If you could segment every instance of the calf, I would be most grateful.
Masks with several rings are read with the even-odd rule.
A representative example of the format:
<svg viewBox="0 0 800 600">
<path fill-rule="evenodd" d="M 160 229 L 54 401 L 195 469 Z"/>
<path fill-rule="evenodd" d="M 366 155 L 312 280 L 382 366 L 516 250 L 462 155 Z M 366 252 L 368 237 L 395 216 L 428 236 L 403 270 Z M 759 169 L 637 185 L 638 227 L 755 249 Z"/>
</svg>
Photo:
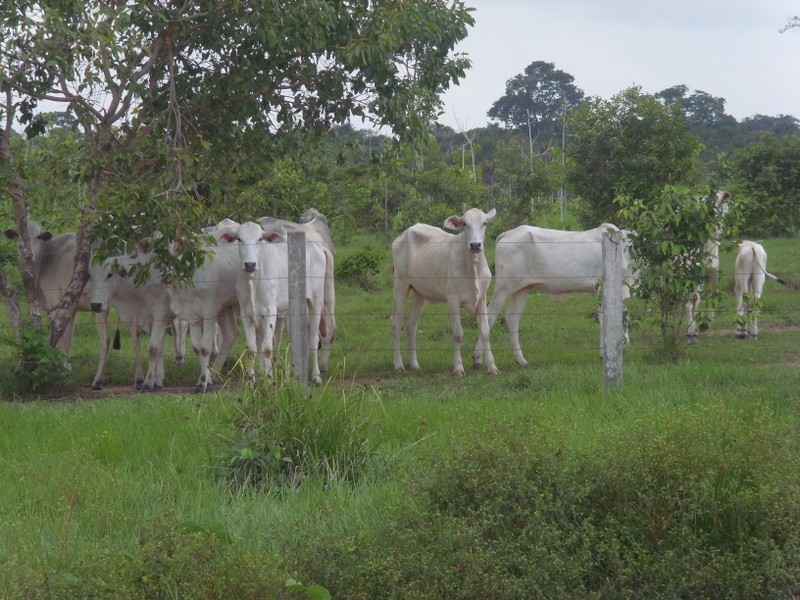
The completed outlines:
<svg viewBox="0 0 800 600">
<path fill-rule="evenodd" d="M 239 260 L 236 290 L 247 350 L 253 356 L 257 357 L 257 362 L 264 373 L 269 374 L 271 369 L 275 330 L 278 317 L 286 315 L 289 311 L 288 252 L 285 232 L 280 224 L 273 224 L 267 232 L 258 223 L 247 222 L 220 232 L 220 243 L 237 243 Z M 308 309 L 308 347 L 311 353 L 311 380 L 317 384 L 322 383 L 317 351 L 320 335 L 320 323 L 324 315 L 329 323 L 332 316 L 325 314 L 325 281 L 332 277 L 332 264 L 328 251 L 309 241 L 306 248 L 306 301 Z M 252 366 L 248 364 L 248 377 L 256 376 Z"/>
<path fill-rule="evenodd" d="M 522 352 L 519 337 L 519 326 L 527 297 L 534 290 L 548 295 L 554 300 L 561 300 L 565 294 L 576 292 L 596 294 L 603 275 L 603 259 L 602 242 L 604 233 L 619 230 L 615 225 L 605 223 L 591 230 L 574 232 L 542 228 L 524 225 L 503 233 L 497 238 L 495 256 L 495 286 L 491 302 L 487 309 L 490 329 L 503 311 L 505 303 L 511 297 L 505 315 L 515 361 L 522 366 L 529 365 Z M 480 366 L 483 348 L 479 339 L 473 357 L 474 366 Z M 628 286 L 623 286 L 623 299 L 629 296 Z M 626 279 L 631 278 L 626 268 Z"/>
<path fill-rule="evenodd" d="M 480 345 L 485 355 L 488 374 L 498 373 L 489 344 L 489 326 L 486 309 L 486 295 L 492 276 L 484 252 L 484 242 L 487 224 L 497 214 L 494 208 L 488 214 L 474 207 L 461 216 L 449 216 L 443 226 L 461 233 L 451 234 L 427 224 L 414 224 L 394 240 L 392 247 L 394 274 L 394 298 L 392 318 L 394 341 L 394 368 L 398 371 L 405 371 L 400 350 L 400 341 L 408 292 L 412 292 L 412 305 L 405 318 L 407 331 L 409 367 L 413 370 L 420 370 L 416 352 L 416 331 L 425 301 L 436 303 L 446 302 L 449 310 L 454 342 L 453 372 L 460 377 L 465 375 L 461 354 L 463 335 L 460 313 L 461 306 L 476 315 L 480 338 Z"/>
<path fill-rule="evenodd" d="M 785 285 L 784 280 L 766 271 L 767 259 L 767 254 L 762 245 L 752 241 L 743 241 L 739 246 L 735 260 L 734 277 L 734 291 L 737 317 L 736 334 L 738 338 L 743 339 L 748 336 L 752 339 L 758 339 L 758 317 L 757 306 L 762 294 L 766 276 Z M 744 299 L 745 294 L 751 295 L 750 301 L 746 303 Z"/>
<path fill-rule="evenodd" d="M 113 307 L 123 322 L 129 326 L 134 347 L 135 361 L 134 387 L 147 392 L 163 388 L 164 372 L 164 356 L 163 341 L 167 325 L 174 319 L 166 286 L 162 282 L 155 268 L 150 267 L 147 281 L 136 287 L 128 273 L 134 265 L 147 265 L 152 254 L 142 252 L 134 257 L 120 256 L 110 258 L 102 263 L 89 267 L 89 278 L 91 289 L 90 307 L 93 312 L 101 312 Z M 150 335 L 148 351 L 148 368 L 146 377 L 143 372 L 140 359 L 140 328 Z M 98 371 L 92 389 L 101 389 L 104 372 Z M 175 337 L 176 349 L 181 341 Z"/>
</svg>

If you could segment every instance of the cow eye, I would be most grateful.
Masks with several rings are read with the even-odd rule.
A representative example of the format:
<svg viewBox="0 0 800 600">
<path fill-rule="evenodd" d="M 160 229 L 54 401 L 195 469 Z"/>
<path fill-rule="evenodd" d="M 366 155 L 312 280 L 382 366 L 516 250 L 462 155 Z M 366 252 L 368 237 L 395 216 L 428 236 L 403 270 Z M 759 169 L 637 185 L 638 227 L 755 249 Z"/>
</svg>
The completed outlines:
<svg viewBox="0 0 800 600">
<path fill-rule="evenodd" d="M 108 273 L 107 275 L 107 279 L 111 279 L 113 277 L 113 273 Z"/>
</svg>

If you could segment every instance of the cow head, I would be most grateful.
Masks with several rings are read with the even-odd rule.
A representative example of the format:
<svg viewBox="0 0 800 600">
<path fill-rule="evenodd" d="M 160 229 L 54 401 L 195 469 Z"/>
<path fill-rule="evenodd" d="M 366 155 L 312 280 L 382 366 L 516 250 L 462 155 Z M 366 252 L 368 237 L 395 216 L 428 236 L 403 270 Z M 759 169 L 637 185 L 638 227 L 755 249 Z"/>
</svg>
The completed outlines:
<svg viewBox="0 0 800 600">
<path fill-rule="evenodd" d="M 285 234 L 281 226 L 270 227 L 267 232 L 256 222 L 246 222 L 241 224 L 236 228 L 227 230 L 220 235 L 220 243 L 229 243 L 238 242 L 239 254 L 241 261 L 242 268 L 246 273 L 251 274 L 259 270 L 260 244 L 265 243 L 277 243 L 285 240 Z"/>
<path fill-rule="evenodd" d="M 461 217 L 455 216 L 451 216 L 446 219 L 444 223 L 445 228 L 457 231 L 462 231 L 469 251 L 477 254 L 483 251 L 483 244 L 485 237 L 486 227 L 488 223 L 496 214 L 496 208 L 486 213 L 476 208 L 471 208 Z"/>
<path fill-rule="evenodd" d="M 112 300 L 119 287 L 134 285 L 129 276 L 129 272 L 127 268 L 119 263 L 117 258 L 113 258 L 89 267 L 89 288 L 91 289 L 90 306 L 91 311 L 99 313 L 109 309 Z"/>
</svg>

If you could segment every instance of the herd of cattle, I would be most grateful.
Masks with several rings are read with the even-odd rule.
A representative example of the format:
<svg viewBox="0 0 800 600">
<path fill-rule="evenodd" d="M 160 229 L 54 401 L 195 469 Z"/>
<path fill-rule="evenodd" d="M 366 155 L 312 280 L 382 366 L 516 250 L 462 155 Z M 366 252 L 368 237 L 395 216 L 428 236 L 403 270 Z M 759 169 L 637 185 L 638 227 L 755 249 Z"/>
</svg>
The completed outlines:
<svg viewBox="0 0 800 600">
<path fill-rule="evenodd" d="M 318 384 L 327 368 L 335 329 L 334 244 L 326 216 L 311 208 L 296 223 L 265 217 L 255 222 L 238 223 L 228 219 L 202 230 L 214 238 L 204 263 L 187 283 L 166 285 L 151 264 L 147 281 L 136 287 L 128 273 L 134 265 L 147 266 L 153 257 L 144 246 L 130 256 L 118 256 L 90 266 L 89 279 L 77 309 L 94 312 L 100 340 L 99 364 L 91 387 L 102 388 L 109 348 L 108 310 L 114 307 L 120 320 L 130 327 L 135 353 L 135 388 L 155 391 L 164 385 L 164 339 L 167 328 L 172 326 L 176 361 L 182 362 L 187 331 L 201 368 L 195 390 L 208 391 L 228 356 L 242 325 L 247 351 L 261 372 L 270 374 L 274 347 L 279 344 L 289 310 L 287 234 L 296 231 L 306 233 L 306 294 L 311 381 Z M 408 365 L 413 371 L 420 368 L 416 352 L 416 332 L 425 302 L 447 303 L 454 341 L 453 373 L 463 377 L 461 307 L 476 315 L 479 334 L 472 361 L 478 367 L 485 361 L 488 374 L 499 373 L 490 346 L 490 330 L 504 310 L 515 362 L 528 366 L 520 345 L 519 326 L 527 296 L 536 290 L 557 299 L 573 291 L 595 294 L 603 275 L 602 238 L 606 232 L 619 230 L 609 223 L 587 231 L 571 232 L 523 225 L 503 233 L 496 239 L 494 292 L 490 304 L 486 302 L 492 276 L 484 251 L 486 228 L 497 212 L 472 208 L 461 216 L 450 216 L 443 225 L 457 234 L 424 224 L 414 224 L 393 241 L 394 299 L 391 317 L 394 343 L 394 369 L 404 371 L 400 339 L 404 324 L 407 333 Z M 71 278 L 76 248 L 74 233 L 54 237 L 37 222 L 27 223 L 40 299 L 47 310 L 56 306 Z M 745 293 L 760 299 L 766 276 L 783 282 L 766 271 L 766 253 L 759 243 L 747 241 L 740 243 L 735 264 L 735 291 L 738 337 L 758 337 L 757 321 L 752 314 L 745 326 Z M 696 314 L 699 290 L 687 301 L 688 341 L 696 341 Z M 140 363 L 140 330 L 150 334 L 146 375 Z M 66 328 L 60 347 L 69 361 L 75 320 Z M 709 246 L 713 269 L 718 267 L 718 243 Z M 624 278 L 629 282 L 635 277 L 626 258 L 623 262 Z M 719 192 L 718 201 L 727 202 L 727 193 Z M 4 235 L 13 239 L 19 235 L 10 229 Z M 408 312 L 405 308 L 409 293 L 413 296 Z M 247 375 L 255 378 L 252 360 Z M 623 286 L 623 299 L 629 295 L 628 286 Z"/>
</svg>

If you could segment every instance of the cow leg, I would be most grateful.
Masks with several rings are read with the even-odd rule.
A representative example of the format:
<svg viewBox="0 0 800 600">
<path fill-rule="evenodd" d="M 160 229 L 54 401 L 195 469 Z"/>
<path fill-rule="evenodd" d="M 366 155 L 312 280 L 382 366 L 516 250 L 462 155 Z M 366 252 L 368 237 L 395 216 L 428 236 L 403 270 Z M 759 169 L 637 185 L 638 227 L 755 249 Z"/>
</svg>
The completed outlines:
<svg viewBox="0 0 800 600">
<path fill-rule="evenodd" d="M 310 303 L 308 304 L 308 344 L 311 374 L 310 379 L 316 385 L 320 385 L 322 381 L 318 353 L 318 349 L 320 341 L 320 328 L 321 316 L 319 310 Z"/>
<path fill-rule="evenodd" d="M 276 332 L 278 319 L 276 307 L 272 307 L 268 309 L 267 314 L 262 324 L 260 333 L 259 344 L 259 353 L 262 359 L 261 368 L 266 376 L 270 376 L 274 357 L 274 353 L 276 346 Z"/>
<path fill-rule="evenodd" d="M 242 328 L 245 339 L 245 344 L 247 355 L 247 364 L 246 377 L 250 380 L 254 380 L 255 376 L 254 363 L 257 358 L 258 351 L 256 319 L 250 314 L 248 309 L 242 310 L 241 318 Z M 263 328 L 259 327 L 261 334 L 263 336 Z"/>
<path fill-rule="evenodd" d="M 109 342 L 108 325 L 107 321 L 108 317 L 108 311 L 104 311 L 100 313 L 95 313 L 95 323 L 97 328 L 100 345 L 98 367 L 92 383 L 92 389 L 97 390 L 102 389 L 104 378 L 104 374 L 107 364 L 110 343 Z"/>
<path fill-rule="evenodd" d="M 226 308 L 218 314 L 216 323 L 219 325 L 220 335 L 220 341 L 216 357 L 211 368 L 215 374 L 221 373 L 226 360 L 238 335 L 239 328 L 236 322 L 236 315 L 233 308 Z M 216 335 L 217 327 L 213 325 L 214 321 L 211 321 L 212 336 L 211 334 L 212 345 Z"/>
<path fill-rule="evenodd" d="M 201 342 L 197 353 L 200 366 L 200 374 L 195 389 L 195 393 L 203 393 L 209 390 L 212 384 L 211 375 L 209 365 L 214 339 L 216 333 L 215 318 L 205 318 L 203 321 Z"/>
<path fill-rule="evenodd" d="M 460 302 L 458 298 L 455 299 L 449 299 L 448 303 L 454 346 L 453 373 L 457 376 L 462 377 L 466 376 L 462 361 L 461 348 L 463 341 L 463 327 L 461 322 L 460 307 Z"/>
<path fill-rule="evenodd" d="M 479 335 L 486 359 L 487 372 L 491 375 L 499 374 L 499 370 L 496 366 L 490 345 L 490 332 L 491 328 L 489 324 L 489 319 L 486 311 L 485 296 L 481 302 L 476 314 L 478 327 L 479 331 Z"/>
<path fill-rule="evenodd" d="M 164 348 L 163 346 L 166 327 L 164 320 L 156 319 L 151 328 L 150 342 L 148 348 L 148 369 L 141 390 L 146 391 L 157 390 L 163 388 L 164 370 Z"/>
<path fill-rule="evenodd" d="M 522 351 L 519 335 L 519 328 L 527 297 L 530 293 L 528 289 L 523 289 L 515 291 L 511 296 L 508 307 L 505 313 L 505 319 L 509 332 L 510 341 L 515 362 L 522 367 L 530 367 L 529 363 L 525 358 Z"/>
<path fill-rule="evenodd" d="M 179 318 L 172 319 L 172 329 L 174 349 L 175 349 L 174 360 L 176 364 L 181 364 L 185 361 L 186 343 L 186 339 L 187 331 L 189 326 L 186 320 Z"/>
<path fill-rule="evenodd" d="M 737 282 L 734 289 L 735 301 L 735 311 L 737 316 L 736 323 L 736 337 L 740 339 L 744 339 L 747 337 L 746 318 L 746 309 L 744 303 L 744 291 Z"/>
<path fill-rule="evenodd" d="M 487 308 L 488 324 L 490 332 L 502 311 L 505 302 L 508 296 L 506 290 L 496 287 L 491 301 Z M 473 368 L 480 368 L 482 365 L 482 360 L 484 352 L 483 341 L 479 336 L 473 354 Z"/>
<path fill-rule="evenodd" d="M 393 333 L 393 363 L 395 371 L 405 371 L 401 353 L 401 337 L 405 308 L 409 287 L 395 282 L 393 296 L 393 308 L 391 317 L 391 321 Z"/>
<path fill-rule="evenodd" d="M 73 316 L 67 323 L 63 334 L 57 345 L 64 355 L 64 361 L 63 365 L 66 370 L 70 371 L 72 370 L 71 359 L 71 349 L 76 319 L 76 315 L 73 314 Z"/>
<path fill-rule="evenodd" d="M 685 306 L 688 325 L 686 335 L 689 344 L 696 344 L 698 335 L 697 330 L 697 324 L 696 319 L 698 311 L 700 299 L 699 292 L 693 292 L 689 302 L 687 302 Z"/>
<path fill-rule="evenodd" d="M 420 366 L 418 362 L 417 355 L 416 337 L 419 320 L 422 314 L 425 301 L 423 296 L 412 290 L 412 303 L 406 319 L 407 337 L 408 355 L 409 369 L 416 371 L 420 370 Z"/>
<path fill-rule="evenodd" d="M 129 324 L 133 347 L 134 349 L 135 375 L 134 387 L 137 391 L 141 389 L 144 382 L 144 374 L 141 362 L 141 335 L 139 327 L 136 323 Z"/>
</svg>

